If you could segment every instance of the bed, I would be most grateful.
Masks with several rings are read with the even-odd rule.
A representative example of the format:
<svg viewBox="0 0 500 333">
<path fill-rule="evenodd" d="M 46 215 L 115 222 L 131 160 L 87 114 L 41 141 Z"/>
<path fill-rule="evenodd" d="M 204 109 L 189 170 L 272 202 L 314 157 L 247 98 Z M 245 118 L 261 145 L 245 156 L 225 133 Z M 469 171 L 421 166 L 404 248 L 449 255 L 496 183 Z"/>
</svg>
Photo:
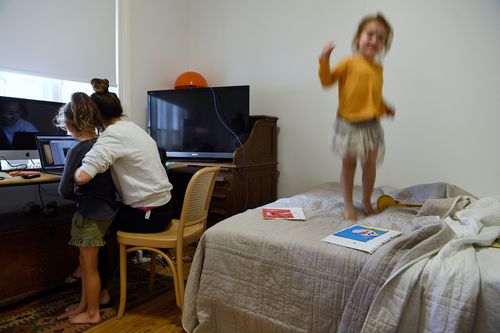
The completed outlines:
<svg viewBox="0 0 500 333">
<path fill-rule="evenodd" d="M 500 249 L 488 247 L 500 234 L 500 200 L 496 198 L 476 198 L 459 187 L 445 183 L 423 184 L 400 190 L 384 187 L 375 189 L 373 199 L 388 192 L 398 200 L 425 203 L 421 208 L 395 207 L 387 209 L 379 214 L 360 219 L 363 224 L 402 231 L 402 235 L 390 241 L 371 254 L 321 241 L 325 236 L 354 224 L 343 219 L 343 207 L 340 186 L 335 183 L 328 183 L 301 194 L 279 200 L 267 206 L 284 207 L 302 206 L 307 221 L 265 220 L 261 218 L 261 208 L 250 210 L 227 219 L 208 229 L 200 241 L 194 258 L 186 287 L 182 323 L 187 332 L 415 332 L 497 332 L 500 325 Z M 355 203 L 360 204 L 360 188 L 355 188 Z"/>
</svg>

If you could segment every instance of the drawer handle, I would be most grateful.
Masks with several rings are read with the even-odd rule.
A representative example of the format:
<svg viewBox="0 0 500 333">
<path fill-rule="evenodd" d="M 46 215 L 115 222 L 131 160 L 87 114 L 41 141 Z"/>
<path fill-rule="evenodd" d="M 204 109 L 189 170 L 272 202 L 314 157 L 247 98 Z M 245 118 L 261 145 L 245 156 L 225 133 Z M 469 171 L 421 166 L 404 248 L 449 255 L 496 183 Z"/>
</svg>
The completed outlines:
<svg viewBox="0 0 500 333">
<path fill-rule="evenodd" d="M 224 209 L 220 209 L 214 208 L 209 210 L 211 214 L 222 215 L 226 215 L 226 211 Z"/>
<path fill-rule="evenodd" d="M 221 193 L 213 192 L 212 194 L 212 198 L 220 198 L 225 199 L 227 197 L 226 193 Z"/>
</svg>

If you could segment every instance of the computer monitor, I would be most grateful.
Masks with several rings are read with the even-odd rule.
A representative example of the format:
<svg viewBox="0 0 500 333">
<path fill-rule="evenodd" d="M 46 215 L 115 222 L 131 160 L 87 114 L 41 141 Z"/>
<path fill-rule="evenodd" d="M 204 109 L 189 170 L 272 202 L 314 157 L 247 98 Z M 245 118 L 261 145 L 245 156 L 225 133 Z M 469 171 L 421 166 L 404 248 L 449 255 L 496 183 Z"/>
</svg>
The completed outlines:
<svg viewBox="0 0 500 333">
<path fill-rule="evenodd" d="M 58 134 L 66 134 L 62 130 L 55 126 L 54 119 L 58 111 L 64 104 L 56 102 L 35 100 L 11 97 L 0 96 L 0 151 L 1 169 L 4 170 L 12 169 L 11 165 L 15 165 L 20 163 L 29 164 L 33 164 L 32 162 L 39 159 L 35 138 L 35 133 Z"/>
</svg>

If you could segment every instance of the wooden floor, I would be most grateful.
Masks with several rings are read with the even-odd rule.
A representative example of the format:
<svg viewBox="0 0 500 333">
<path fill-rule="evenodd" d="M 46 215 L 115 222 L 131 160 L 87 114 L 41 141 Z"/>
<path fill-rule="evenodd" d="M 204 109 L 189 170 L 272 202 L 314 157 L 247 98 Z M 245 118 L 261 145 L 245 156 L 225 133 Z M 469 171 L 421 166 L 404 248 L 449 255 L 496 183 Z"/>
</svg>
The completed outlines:
<svg viewBox="0 0 500 333">
<path fill-rule="evenodd" d="M 165 294 L 126 312 L 122 319 L 111 318 L 85 332 L 88 333 L 107 333 L 111 332 L 130 333 L 173 333 L 184 332 L 181 323 L 181 310 L 176 306 L 175 299 L 175 292 L 172 290 Z"/>
<path fill-rule="evenodd" d="M 107 333 L 111 332 L 130 333 L 173 333 L 184 332 L 181 322 L 181 310 L 176 306 L 175 294 L 175 290 L 173 289 L 163 295 L 130 310 L 119 320 L 115 317 L 107 320 L 91 329 L 86 331 L 86 333 Z M 157 263 L 155 271 L 159 274 L 171 275 L 169 270 Z M 184 276 L 188 276 L 191 265 L 190 263 L 184 263 Z M 186 255 L 193 256 L 195 248 L 185 248 Z M 149 269 L 149 262 L 143 265 L 143 269 Z"/>
</svg>

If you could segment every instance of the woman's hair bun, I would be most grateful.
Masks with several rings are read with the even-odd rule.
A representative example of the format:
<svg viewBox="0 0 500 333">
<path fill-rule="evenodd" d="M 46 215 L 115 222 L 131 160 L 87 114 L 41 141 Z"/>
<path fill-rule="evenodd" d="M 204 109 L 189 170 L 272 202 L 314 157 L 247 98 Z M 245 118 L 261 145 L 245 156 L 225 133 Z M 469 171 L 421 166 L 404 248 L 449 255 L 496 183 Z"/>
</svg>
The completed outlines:
<svg viewBox="0 0 500 333">
<path fill-rule="evenodd" d="M 101 93 L 108 92 L 109 85 L 109 81 L 107 79 L 103 79 L 95 78 L 91 80 L 91 84 L 93 88 L 93 90 L 97 93 Z"/>
</svg>

